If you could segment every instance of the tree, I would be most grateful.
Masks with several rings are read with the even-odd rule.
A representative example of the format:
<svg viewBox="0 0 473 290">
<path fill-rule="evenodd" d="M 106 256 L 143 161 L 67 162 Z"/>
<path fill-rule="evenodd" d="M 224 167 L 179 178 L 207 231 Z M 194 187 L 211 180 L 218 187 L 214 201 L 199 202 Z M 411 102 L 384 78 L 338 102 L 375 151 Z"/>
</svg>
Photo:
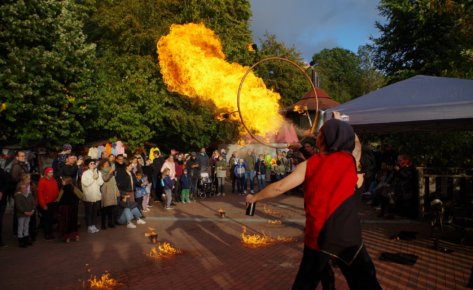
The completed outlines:
<svg viewBox="0 0 473 290">
<path fill-rule="evenodd" d="M 361 96 L 380 88 L 384 86 L 385 82 L 385 77 L 380 71 L 376 69 L 374 61 L 373 51 L 369 45 L 363 45 L 358 48 L 357 56 L 360 60 L 360 64 L 361 74 L 358 82 L 359 86 L 359 90 L 358 94 Z"/>
<path fill-rule="evenodd" d="M 54 146 L 58 146 L 64 142 L 81 143 L 84 139 L 84 127 L 95 106 L 95 100 L 88 89 L 91 85 L 91 75 L 95 52 L 95 45 L 86 43 L 82 28 L 83 24 L 75 11 L 78 7 L 71 1 L 53 1 L 39 0 L 37 1 L 3 1 L 0 7 L 0 99 L 3 109 L 0 113 L 0 139 L 5 142 L 19 142 L 24 145 L 40 144 Z"/>
<path fill-rule="evenodd" d="M 170 25 L 174 23 L 203 22 L 221 37 L 228 61 L 250 62 L 252 56 L 246 47 L 251 40 L 251 34 L 248 28 L 250 13 L 248 1 L 197 1 L 193 0 L 129 1 L 98 1 L 87 22 L 86 29 L 88 40 L 97 44 L 97 85 L 99 104 L 99 113 L 94 131 L 105 130 L 107 137 L 121 139 L 127 142 L 132 148 L 141 145 L 148 140 L 156 141 L 162 147 L 178 146 L 182 149 L 189 149 L 193 147 L 208 146 L 215 142 L 227 142 L 237 136 L 238 131 L 236 125 L 228 121 L 218 122 L 214 119 L 214 104 L 198 104 L 182 96 L 168 92 L 160 74 L 157 62 L 156 43 L 161 36 L 168 33 Z"/>
<path fill-rule="evenodd" d="M 376 26 L 381 33 L 381 37 L 373 39 L 374 45 L 376 66 L 390 76 L 392 81 L 398 81 L 419 74 L 467 78 L 473 78 L 473 60 L 472 56 L 473 38 L 473 2 L 468 0 L 446 0 L 440 1 L 424 0 L 412 1 L 382 0 L 379 6 L 379 11 L 387 20 L 386 25 L 377 21 Z"/>
<path fill-rule="evenodd" d="M 357 55 L 348 50 L 340 48 L 334 48 L 332 49 L 325 49 L 313 56 L 313 61 L 316 65 L 316 70 L 319 75 L 320 85 L 331 97 L 339 102 L 344 102 L 361 95 L 359 88 L 359 81 L 361 78 L 362 72 L 360 67 L 361 62 Z"/>
<path fill-rule="evenodd" d="M 267 86 L 280 94 L 283 106 L 288 106 L 299 100 L 303 96 L 304 96 L 311 87 L 309 82 L 299 70 L 286 62 L 274 60 L 276 61 L 264 62 L 256 68 L 256 72 L 265 82 Z M 294 47 L 288 49 L 283 43 L 278 41 L 275 35 L 273 35 L 266 33 L 262 39 L 260 39 L 261 45 L 261 49 L 255 53 L 257 53 L 256 61 L 267 57 L 276 56 L 286 58 L 298 64 L 303 69 L 305 66 L 300 54 Z"/>
</svg>

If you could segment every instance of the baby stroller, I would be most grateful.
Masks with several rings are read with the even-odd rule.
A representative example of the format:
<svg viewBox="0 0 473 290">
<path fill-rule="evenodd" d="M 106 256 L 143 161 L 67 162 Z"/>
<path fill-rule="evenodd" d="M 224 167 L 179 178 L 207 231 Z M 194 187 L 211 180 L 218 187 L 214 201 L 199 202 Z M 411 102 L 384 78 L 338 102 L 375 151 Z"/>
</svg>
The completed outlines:
<svg viewBox="0 0 473 290">
<path fill-rule="evenodd" d="M 216 188 L 214 180 L 211 178 L 208 172 L 201 172 L 200 174 L 200 178 L 198 182 L 197 191 L 197 195 L 202 199 L 213 196 L 216 194 Z"/>
</svg>

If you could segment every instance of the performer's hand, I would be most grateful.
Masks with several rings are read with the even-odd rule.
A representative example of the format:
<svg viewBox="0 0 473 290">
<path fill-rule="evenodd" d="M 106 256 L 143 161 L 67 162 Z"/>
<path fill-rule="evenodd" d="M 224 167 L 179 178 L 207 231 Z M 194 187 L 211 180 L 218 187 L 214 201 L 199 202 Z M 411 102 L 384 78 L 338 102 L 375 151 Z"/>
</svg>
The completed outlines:
<svg viewBox="0 0 473 290">
<path fill-rule="evenodd" d="M 250 194 L 248 194 L 245 199 L 246 202 L 248 203 L 252 203 L 256 202 L 256 197 L 254 195 Z"/>
</svg>

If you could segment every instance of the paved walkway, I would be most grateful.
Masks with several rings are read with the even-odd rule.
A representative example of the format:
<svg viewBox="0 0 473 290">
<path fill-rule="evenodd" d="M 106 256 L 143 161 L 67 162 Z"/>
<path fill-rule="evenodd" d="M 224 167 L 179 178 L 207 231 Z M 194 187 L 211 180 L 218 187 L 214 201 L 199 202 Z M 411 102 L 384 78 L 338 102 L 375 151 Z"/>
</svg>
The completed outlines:
<svg viewBox="0 0 473 290">
<path fill-rule="evenodd" d="M 302 238 L 304 224 L 303 199 L 297 196 L 283 196 L 272 201 L 258 203 L 255 217 L 245 216 L 243 198 L 235 195 L 198 200 L 194 203 L 177 205 L 174 210 L 164 210 L 158 202 L 147 215 L 147 224 L 133 229 L 128 229 L 123 226 L 88 235 L 81 227 L 81 241 L 68 244 L 58 241 L 44 241 L 41 235 L 35 245 L 26 249 L 18 248 L 9 228 L 12 215 L 5 215 L 5 234 L 9 247 L 0 249 L 0 289 L 88 289 L 87 279 L 94 275 L 100 276 L 107 271 L 122 284 L 123 289 L 290 289 L 298 268 L 303 247 Z M 376 217 L 376 212 L 370 207 L 362 206 L 360 214 L 363 221 L 363 235 L 369 252 L 376 266 L 379 281 L 384 289 L 466 289 L 473 263 L 473 247 L 442 241 L 440 246 L 452 249 L 452 254 L 432 249 L 429 228 L 425 223 L 397 219 L 393 220 L 381 220 Z M 241 244 L 242 226 L 248 227 L 248 233 L 264 232 L 272 236 L 293 237 L 296 241 L 280 243 L 264 248 L 247 248 Z M 143 235 L 149 231 L 148 227 L 155 228 L 161 242 L 167 241 L 183 251 L 182 255 L 160 260 L 152 259 L 147 256 L 154 245 Z M 398 252 L 414 254 L 420 257 L 415 265 L 407 266 L 378 260 L 381 252 Z M 417 239 L 410 241 L 391 239 L 401 230 L 418 232 Z M 335 268 L 337 289 L 349 289 L 339 270 Z M 271 225 L 268 220 L 280 219 L 283 225 Z M 219 218 L 218 209 L 226 210 L 226 218 Z"/>
</svg>

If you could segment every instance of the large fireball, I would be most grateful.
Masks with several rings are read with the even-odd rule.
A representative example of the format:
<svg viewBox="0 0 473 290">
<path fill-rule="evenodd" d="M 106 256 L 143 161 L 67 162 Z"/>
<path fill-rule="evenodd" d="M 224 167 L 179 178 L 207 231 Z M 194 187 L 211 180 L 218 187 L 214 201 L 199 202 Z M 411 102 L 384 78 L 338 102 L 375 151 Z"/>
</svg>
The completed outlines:
<svg viewBox="0 0 473 290">
<path fill-rule="evenodd" d="M 225 59 L 220 40 L 213 31 L 200 24 L 189 23 L 184 25 L 172 25 L 169 34 L 160 38 L 157 45 L 159 63 L 164 80 L 169 90 L 193 98 L 213 101 L 218 108 L 225 112 L 237 111 L 237 92 L 242 78 L 248 68 L 236 63 L 228 63 Z M 267 89 L 263 81 L 251 72 L 244 81 L 240 96 L 240 103 L 241 113 L 247 126 L 261 137 L 269 133 L 276 133 L 282 124 L 284 118 L 278 113 L 280 95 L 272 90 Z M 237 118 L 234 113 L 233 118 Z"/>
</svg>

